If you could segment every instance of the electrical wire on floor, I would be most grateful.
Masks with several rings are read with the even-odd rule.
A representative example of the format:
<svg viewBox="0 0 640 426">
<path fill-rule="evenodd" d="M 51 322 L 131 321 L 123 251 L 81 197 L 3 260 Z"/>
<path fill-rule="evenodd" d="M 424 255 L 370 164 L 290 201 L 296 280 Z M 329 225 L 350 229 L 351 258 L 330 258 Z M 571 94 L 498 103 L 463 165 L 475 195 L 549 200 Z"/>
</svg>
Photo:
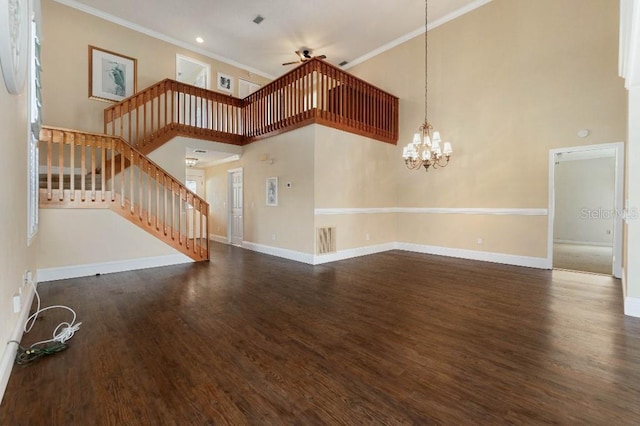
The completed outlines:
<svg viewBox="0 0 640 426">
<path fill-rule="evenodd" d="M 35 283 L 30 279 L 27 280 L 33 287 L 37 303 L 37 307 L 34 313 L 29 316 L 26 321 L 24 327 L 24 333 L 27 334 L 31 331 L 40 313 L 53 309 L 64 309 L 70 311 L 73 316 L 71 322 L 62 322 L 55 328 L 51 339 L 44 340 L 34 343 L 27 348 L 20 345 L 20 342 L 12 340 L 8 343 L 16 343 L 18 347 L 15 360 L 17 364 L 26 364 L 36 360 L 45 355 L 51 355 L 62 351 L 68 348 L 67 341 L 72 338 L 82 324 L 81 322 L 76 322 L 77 316 L 75 311 L 69 307 L 64 305 L 54 305 L 41 308 L 41 300 Z"/>
</svg>

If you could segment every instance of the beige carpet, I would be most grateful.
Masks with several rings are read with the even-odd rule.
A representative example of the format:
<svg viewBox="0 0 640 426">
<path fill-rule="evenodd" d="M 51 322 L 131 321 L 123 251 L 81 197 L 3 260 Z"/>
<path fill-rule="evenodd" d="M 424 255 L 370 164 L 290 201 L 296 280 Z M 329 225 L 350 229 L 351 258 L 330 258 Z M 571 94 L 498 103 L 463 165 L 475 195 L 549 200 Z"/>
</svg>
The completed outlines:
<svg viewBox="0 0 640 426">
<path fill-rule="evenodd" d="M 556 268 L 595 273 L 610 275 L 612 274 L 612 247 L 607 247 L 558 243 L 554 243 L 553 263 L 553 267 Z"/>
</svg>

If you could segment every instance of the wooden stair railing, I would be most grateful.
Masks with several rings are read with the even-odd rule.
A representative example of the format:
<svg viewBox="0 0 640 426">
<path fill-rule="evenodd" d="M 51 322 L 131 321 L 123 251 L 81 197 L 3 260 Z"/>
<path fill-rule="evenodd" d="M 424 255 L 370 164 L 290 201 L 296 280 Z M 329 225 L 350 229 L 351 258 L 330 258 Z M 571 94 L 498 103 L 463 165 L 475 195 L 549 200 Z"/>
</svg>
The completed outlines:
<svg viewBox="0 0 640 426">
<path fill-rule="evenodd" d="M 43 126 L 40 135 L 40 154 L 47 164 L 41 166 L 40 208 L 108 208 L 135 224 L 196 261 L 209 259 L 208 221 L 209 209 L 208 204 L 143 154 L 119 137 L 89 133 Z"/>
<path fill-rule="evenodd" d="M 104 130 L 105 134 L 121 137 L 144 154 L 147 154 L 176 136 L 183 136 L 239 145 L 243 142 L 241 116 L 242 100 L 226 95 L 166 79 L 134 95 L 105 109 L 104 114 Z"/>
<path fill-rule="evenodd" d="M 307 125 L 316 123 L 393 144 L 397 144 L 399 103 L 398 98 L 338 68 L 318 59 L 312 59 L 271 82 L 244 99 L 240 99 L 166 79 L 104 110 L 105 133 L 123 138 L 143 153 L 147 154 L 176 136 L 184 136 L 238 145 L 242 145 Z"/>
</svg>

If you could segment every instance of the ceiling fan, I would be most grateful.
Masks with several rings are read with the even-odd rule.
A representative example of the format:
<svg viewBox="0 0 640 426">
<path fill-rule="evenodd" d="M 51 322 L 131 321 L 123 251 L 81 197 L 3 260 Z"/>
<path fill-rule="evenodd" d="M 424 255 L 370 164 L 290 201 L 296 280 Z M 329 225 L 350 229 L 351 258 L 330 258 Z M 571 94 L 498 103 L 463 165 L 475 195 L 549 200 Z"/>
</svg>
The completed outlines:
<svg viewBox="0 0 640 426">
<path fill-rule="evenodd" d="M 314 58 L 321 59 L 326 59 L 326 55 L 322 55 L 314 56 L 311 55 L 311 51 L 308 49 L 301 49 L 303 50 L 295 51 L 295 53 L 299 56 L 299 60 L 290 62 L 287 62 L 282 64 L 283 66 L 295 64 L 299 63 L 303 63 L 309 60 Z"/>
</svg>

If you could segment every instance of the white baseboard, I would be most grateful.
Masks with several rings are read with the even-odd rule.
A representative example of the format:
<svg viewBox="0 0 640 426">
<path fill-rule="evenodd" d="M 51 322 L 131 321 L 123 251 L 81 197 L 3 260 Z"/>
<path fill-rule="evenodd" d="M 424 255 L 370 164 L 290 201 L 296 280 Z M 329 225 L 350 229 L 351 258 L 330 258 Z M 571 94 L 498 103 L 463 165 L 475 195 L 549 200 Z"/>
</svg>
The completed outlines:
<svg viewBox="0 0 640 426">
<path fill-rule="evenodd" d="M 394 242 L 362 247 L 352 249 L 337 251 L 337 252 L 314 256 L 314 263 L 315 265 L 327 263 L 335 261 L 368 255 L 397 249 L 398 244 Z"/>
<path fill-rule="evenodd" d="M 225 244 L 228 244 L 228 239 L 226 236 L 222 236 L 213 234 L 209 234 L 209 238 L 210 240 Z"/>
<path fill-rule="evenodd" d="M 515 255 L 499 253 L 487 252 L 453 248 L 405 243 L 398 243 L 398 249 L 401 250 L 459 258 L 473 260 L 477 260 L 496 263 L 544 269 L 552 269 L 547 258 Z"/>
<path fill-rule="evenodd" d="M 14 365 L 18 346 L 16 343 L 9 343 L 5 346 L 0 363 L 0 401 L 2 400 Z M 21 342 L 24 331 L 24 325 L 27 319 L 35 293 L 32 285 L 29 284 L 24 286 L 23 299 L 23 303 L 12 333 L 9 340 Z"/>
<path fill-rule="evenodd" d="M 255 251 L 313 265 L 321 264 L 377 253 L 398 249 L 408 251 L 466 259 L 483 261 L 542 269 L 551 269 L 548 259 L 544 258 L 468 250 L 415 244 L 391 242 L 372 246 L 367 246 L 321 255 L 316 255 L 249 242 L 244 241 L 242 247 Z"/>
<path fill-rule="evenodd" d="M 570 240 L 554 239 L 554 243 L 566 244 L 579 245 L 595 246 L 606 247 L 612 247 L 613 243 L 592 242 L 578 241 Z"/>
<path fill-rule="evenodd" d="M 108 262 L 77 265 L 73 265 L 61 267 L 38 269 L 37 274 L 39 282 L 44 282 L 72 278 L 84 277 L 93 275 L 128 271 L 149 268 L 166 266 L 193 262 L 193 260 L 181 253 L 168 255 Z"/>
<path fill-rule="evenodd" d="M 307 253 L 280 248 L 244 241 L 242 247 L 250 250 L 312 265 L 322 264 L 350 258 L 362 256 L 396 249 L 398 244 L 396 242 L 363 247 L 335 252 L 322 255 L 315 255 Z"/>
<path fill-rule="evenodd" d="M 275 247 L 244 241 L 243 240 L 242 247 L 250 250 L 291 260 L 309 264 L 313 264 L 314 256 L 310 254 L 292 250 Z"/>
<path fill-rule="evenodd" d="M 636 317 L 640 317 L 640 298 L 626 297 L 624 300 L 624 314 L 628 316 Z"/>
</svg>

